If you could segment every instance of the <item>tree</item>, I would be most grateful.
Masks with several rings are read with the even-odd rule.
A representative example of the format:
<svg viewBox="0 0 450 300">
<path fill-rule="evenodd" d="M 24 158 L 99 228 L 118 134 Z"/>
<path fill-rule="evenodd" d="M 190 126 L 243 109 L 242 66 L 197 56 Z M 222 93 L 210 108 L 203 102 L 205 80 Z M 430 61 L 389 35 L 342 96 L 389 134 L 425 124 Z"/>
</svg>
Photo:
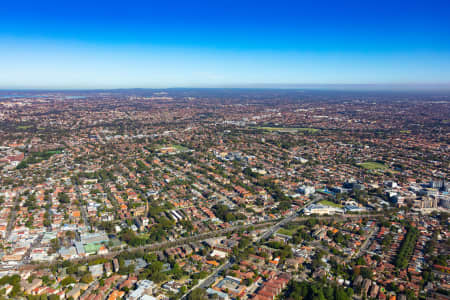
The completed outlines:
<svg viewBox="0 0 450 300">
<path fill-rule="evenodd" d="M 315 282 L 311 283 L 307 282 L 297 282 L 291 281 L 285 294 L 283 298 L 294 299 L 301 299 L 308 300 L 323 299 L 350 300 L 353 294 L 353 289 L 345 289 L 344 287 L 338 286 L 334 284 L 323 282 Z"/>
<path fill-rule="evenodd" d="M 197 288 L 191 292 L 188 297 L 189 300 L 204 300 L 208 299 L 207 295 L 205 290 L 201 288 Z"/>
<path fill-rule="evenodd" d="M 62 192 L 58 194 L 58 198 L 61 203 L 66 203 L 64 204 L 70 203 L 70 199 L 66 193 L 64 192 Z"/>
<path fill-rule="evenodd" d="M 182 275 L 183 277 L 184 272 L 180 267 L 179 265 L 175 263 L 175 264 L 172 269 L 171 272 L 175 279 L 177 280 L 181 279 Z"/>
<path fill-rule="evenodd" d="M 65 277 L 60 283 L 62 286 L 66 286 L 70 284 L 72 284 L 78 282 L 71 276 L 67 276 L 69 277 Z"/>
<path fill-rule="evenodd" d="M 419 233 L 418 229 L 414 227 L 410 226 L 408 226 L 408 231 L 403 241 L 402 242 L 401 246 L 396 258 L 395 263 L 396 267 L 402 269 L 406 268 L 409 262 L 410 257 L 412 254 L 414 250 Z"/>
<path fill-rule="evenodd" d="M 74 231 L 69 230 L 67 231 L 66 232 L 66 236 L 71 239 L 75 239 L 76 234 L 75 233 Z"/>
<path fill-rule="evenodd" d="M 51 251 L 52 249 L 53 253 L 58 251 L 59 250 L 61 246 L 60 247 L 60 242 L 58 238 L 57 238 L 50 240 L 51 247 Z"/>
<path fill-rule="evenodd" d="M 86 273 L 88 274 L 83 275 L 80 280 L 83 283 L 87 283 L 85 284 L 92 282 L 93 280 L 93 278 L 91 274 L 90 273 Z"/>
</svg>

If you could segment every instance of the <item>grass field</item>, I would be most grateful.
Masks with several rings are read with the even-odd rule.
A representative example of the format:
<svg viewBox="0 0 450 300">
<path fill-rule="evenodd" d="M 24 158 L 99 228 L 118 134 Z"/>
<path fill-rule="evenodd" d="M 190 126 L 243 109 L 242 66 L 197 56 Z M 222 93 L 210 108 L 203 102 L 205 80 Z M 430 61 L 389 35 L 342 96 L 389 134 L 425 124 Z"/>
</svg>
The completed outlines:
<svg viewBox="0 0 450 300">
<path fill-rule="evenodd" d="M 266 130 L 266 131 L 275 132 L 296 133 L 294 132 L 305 132 L 314 133 L 319 131 L 319 129 L 313 128 L 299 128 L 281 127 L 255 127 L 255 129 Z"/>
<path fill-rule="evenodd" d="M 178 151 L 182 152 L 184 151 L 188 151 L 189 149 L 183 146 L 176 144 L 170 144 L 168 145 L 159 145 L 157 148 L 157 150 L 160 150 L 165 148 L 169 148 L 171 147 Z"/>
<path fill-rule="evenodd" d="M 295 234 L 298 230 L 304 227 L 305 227 L 305 225 L 297 224 L 287 224 L 286 227 L 281 227 L 277 232 L 277 233 L 286 235 L 291 236 Z"/>
<path fill-rule="evenodd" d="M 328 206 L 341 208 L 343 206 L 338 204 L 337 204 L 333 202 L 327 200 L 323 200 L 318 203 L 324 205 Z"/>
<path fill-rule="evenodd" d="M 297 229 L 296 228 L 292 229 L 280 228 L 277 232 L 277 233 L 289 236 L 291 236 L 295 233 Z"/>
<path fill-rule="evenodd" d="M 384 170 L 382 169 L 387 169 L 387 166 L 383 164 L 376 162 L 364 162 L 357 165 L 365 169 L 370 170 L 380 170 L 378 169 Z"/>
<path fill-rule="evenodd" d="M 62 150 L 51 150 L 47 151 L 47 153 L 52 155 L 57 154 L 61 154 L 62 152 Z"/>
<path fill-rule="evenodd" d="M 189 149 L 183 146 L 179 145 L 175 145 L 177 144 L 173 145 L 170 145 L 179 151 L 188 151 Z"/>
<path fill-rule="evenodd" d="M 50 158 L 53 155 L 62 153 L 62 149 L 56 149 L 54 150 L 50 150 L 43 152 L 35 152 L 31 154 L 31 155 L 27 157 L 18 164 L 16 168 L 18 169 L 22 169 L 28 167 L 28 165 L 32 164 L 39 163 Z"/>
</svg>

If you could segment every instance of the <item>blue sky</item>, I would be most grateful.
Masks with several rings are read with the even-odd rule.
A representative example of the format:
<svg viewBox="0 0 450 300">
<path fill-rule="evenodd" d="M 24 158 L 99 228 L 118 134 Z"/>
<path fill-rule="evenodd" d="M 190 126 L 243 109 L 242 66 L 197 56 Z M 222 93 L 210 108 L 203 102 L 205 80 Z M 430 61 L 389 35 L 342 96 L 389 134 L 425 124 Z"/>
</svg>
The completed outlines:
<svg viewBox="0 0 450 300">
<path fill-rule="evenodd" d="M 69 1 L 43 1 L 4 1 L 0 7 L 0 88 L 91 88 L 236 86 L 302 84 L 450 84 L 450 1 L 397 1 L 393 0 L 325 1 L 263 1 L 210 0 L 206 1 Z"/>
</svg>

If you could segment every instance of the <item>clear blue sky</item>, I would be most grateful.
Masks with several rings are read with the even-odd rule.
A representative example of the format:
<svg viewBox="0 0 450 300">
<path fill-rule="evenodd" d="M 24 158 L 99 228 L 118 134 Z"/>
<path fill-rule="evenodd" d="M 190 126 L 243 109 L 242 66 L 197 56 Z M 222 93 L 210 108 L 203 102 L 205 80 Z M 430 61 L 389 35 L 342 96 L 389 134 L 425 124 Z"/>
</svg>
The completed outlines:
<svg viewBox="0 0 450 300">
<path fill-rule="evenodd" d="M 2 1 L 0 8 L 0 88 L 93 88 L 235 86 L 301 84 L 450 84 L 450 1 L 379 0 L 337 1 L 312 0 L 306 1 L 243 1 L 226 0 L 144 1 L 125 0 L 121 1 L 18 1 Z"/>
</svg>

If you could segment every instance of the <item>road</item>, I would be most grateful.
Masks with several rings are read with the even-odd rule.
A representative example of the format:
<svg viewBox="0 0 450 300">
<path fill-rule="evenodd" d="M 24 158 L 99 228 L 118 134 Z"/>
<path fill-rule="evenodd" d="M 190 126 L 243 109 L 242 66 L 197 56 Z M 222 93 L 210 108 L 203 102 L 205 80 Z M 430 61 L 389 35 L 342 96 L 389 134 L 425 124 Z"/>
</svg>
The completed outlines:
<svg viewBox="0 0 450 300">
<path fill-rule="evenodd" d="M 288 217 L 283 219 L 272 226 L 260 237 L 253 243 L 256 244 L 263 240 L 269 238 L 273 234 L 278 231 L 280 227 L 292 221 L 302 221 L 307 220 L 314 217 L 309 216 L 307 217 L 298 217 L 298 213 L 305 207 L 319 200 L 320 199 L 316 199 L 306 203 L 301 209 L 292 215 Z M 201 288 L 205 289 L 213 284 L 217 279 L 219 273 L 228 269 L 233 265 L 234 258 L 232 256 L 228 261 L 216 270 L 206 278 L 188 291 L 180 299 L 185 299 L 191 292 L 197 288 Z M 317 219 L 340 219 L 344 218 L 347 219 L 367 217 L 378 216 L 382 215 L 368 215 L 341 215 L 335 216 L 317 217 Z M 370 238 L 373 234 L 374 230 L 370 233 Z M 365 242 L 367 242 L 368 238 Z"/>
<path fill-rule="evenodd" d="M 273 234 L 279 230 L 282 226 L 296 219 L 298 216 L 299 211 L 300 211 L 307 206 L 319 200 L 317 199 L 305 203 L 297 212 L 288 217 L 283 219 L 279 222 L 277 223 L 273 226 L 266 232 L 256 240 L 257 243 L 261 241 L 268 238 Z"/>
<path fill-rule="evenodd" d="M 99 282 L 100 281 L 96 280 L 90 283 L 88 288 L 83 292 L 85 293 L 83 293 L 81 298 L 88 296 L 94 288 L 97 288 L 99 284 Z"/>
<path fill-rule="evenodd" d="M 298 217 L 298 213 L 294 213 L 294 214 L 284 219 L 277 223 L 273 226 L 261 236 L 255 241 L 257 242 L 269 238 L 270 236 L 276 232 L 284 225 L 294 220 Z"/>
<path fill-rule="evenodd" d="M 370 218 L 381 217 L 386 215 L 379 213 L 377 214 L 338 214 L 331 216 L 312 216 L 298 217 L 293 220 L 293 221 L 297 222 L 301 222 L 314 218 L 320 220 L 332 220 L 353 219 Z"/>
<path fill-rule="evenodd" d="M 205 289 L 210 286 L 216 281 L 219 274 L 220 273 L 227 270 L 232 266 L 234 262 L 234 258 L 231 258 L 228 262 L 222 265 L 207 277 L 199 281 L 199 283 L 186 292 L 181 298 L 181 299 L 185 299 L 191 292 L 197 288 L 200 288 Z"/>
<path fill-rule="evenodd" d="M 91 229 L 89 221 L 89 219 L 87 216 L 87 212 L 86 207 L 83 203 L 83 198 L 80 191 L 78 186 L 76 186 L 76 194 L 77 194 L 80 205 L 80 209 L 83 220 L 85 225 L 89 230 Z"/>
<path fill-rule="evenodd" d="M 270 229 L 257 239 L 256 242 L 260 242 L 260 241 L 268 238 L 275 233 L 284 225 L 290 222 L 295 221 L 305 221 L 309 219 L 313 218 L 313 216 L 303 217 L 299 217 L 298 212 L 288 217 L 283 219 L 270 228 Z M 356 215 L 345 214 L 341 215 L 325 216 L 315 218 L 320 219 L 325 219 L 336 220 L 344 218 L 352 219 L 353 218 L 361 218 L 366 217 L 383 216 L 380 214 L 378 215 L 374 214 Z M 318 199 L 306 203 L 299 211 L 305 207 L 318 201 Z M 368 238 L 367 240 L 364 242 L 367 242 Z"/>
<path fill-rule="evenodd" d="M 123 249 L 112 251 L 107 254 L 103 255 L 92 255 L 86 258 L 76 258 L 69 260 L 75 263 L 80 262 L 85 262 L 98 259 L 99 258 L 104 258 L 111 259 L 121 253 L 126 251 L 130 252 L 145 251 L 156 251 L 161 250 L 172 247 L 184 245 L 192 242 L 203 241 L 215 237 L 222 236 L 228 233 L 235 231 L 244 230 L 254 226 L 255 229 L 267 227 L 271 225 L 275 221 L 270 221 L 264 223 L 233 226 L 228 228 L 195 235 L 190 237 L 181 238 L 173 241 L 168 241 L 150 244 L 144 246 L 132 247 L 127 247 Z M 23 265 L 22 268 L 24 269 L 44 267 L 47 267 L 58 262 L 51 262 L 49 263 L 45 263 L 45 265 Z"/>
<path fill-rule="evenodd" d="M 16 208 L 20 203 L 20 201 L 18 197 L 14 203 L 14 207 L 12 207 L 7 226 L 6 231 L 5 239 L 7 240 L 9 237 L 14 226 L 16 218 L 17 211 Z"/>
<path fill-rule="evenodd" d="M 377 226 L 370 231 L 369 235 L 358 250 L 352 255 L 348 256 L 344 261 L 346 263 L 353 258 L 357 258 L 360 254 L 364 252 L 369 245 L 369 243 L 372 239 L 374 234 L 378 231 L 379 228 Z"/>
<path fill-rule="evenodd" d="M 31 260 L 31 253 L 33 249 L 39 247 L 43 238 L 44 234 L 43 233 L 39 235 L 27 250 L 25 255 L 23 259 L 24 263 L 29 263 Z"/>
<path fill-rule="evenodd" d="M 365 217 L 375 217 L 382 216 L 382 214 L 349 215 L 343 215 L 315 217 L 311 216 L 305 217 L 298 217 L 298 214 L 294 214 L 274 224 L 277 220 L 265 222 L 264 223 L 240 225 L 200 234 L 194 236 L 182 238 L 172 241 L 168 241 L 150 244 L 144 246 L 132 247 L 127 247 L 123 249 L 117 250 L 104 255 L 92 255 L 86 258 L 78 258 L 70 259 L 73 263 L 91 261 L 100 258 L 104 258 L 111 259 L 123 252 L 128 251 L 128 252 L 147 251 L 157 251 L 172 247 L 184 245 L 193 242 L 203 241 L 207 239 L 224 235 L 231 232 L 247 229 L 251 227 L 258 229 L 271 226 L 268 231 L 263 234 L 264 238 L 270 237 L 274 233 L 283 225 L 291 221 L 304 221 L 313 218 L 327 220 L 331 219 L 335 220 L 344 219 L 357 219 Z M 42 267 L 48 267 L 58 262 L 55 262 L 44 263 L 46 265 L 38 264 L 33 265 L 29 264 L 24 264 L 18 268 L 20 269 L 36 269 Z M 256 241 L 261 241 L 261 238 Z"/>
</svg>

